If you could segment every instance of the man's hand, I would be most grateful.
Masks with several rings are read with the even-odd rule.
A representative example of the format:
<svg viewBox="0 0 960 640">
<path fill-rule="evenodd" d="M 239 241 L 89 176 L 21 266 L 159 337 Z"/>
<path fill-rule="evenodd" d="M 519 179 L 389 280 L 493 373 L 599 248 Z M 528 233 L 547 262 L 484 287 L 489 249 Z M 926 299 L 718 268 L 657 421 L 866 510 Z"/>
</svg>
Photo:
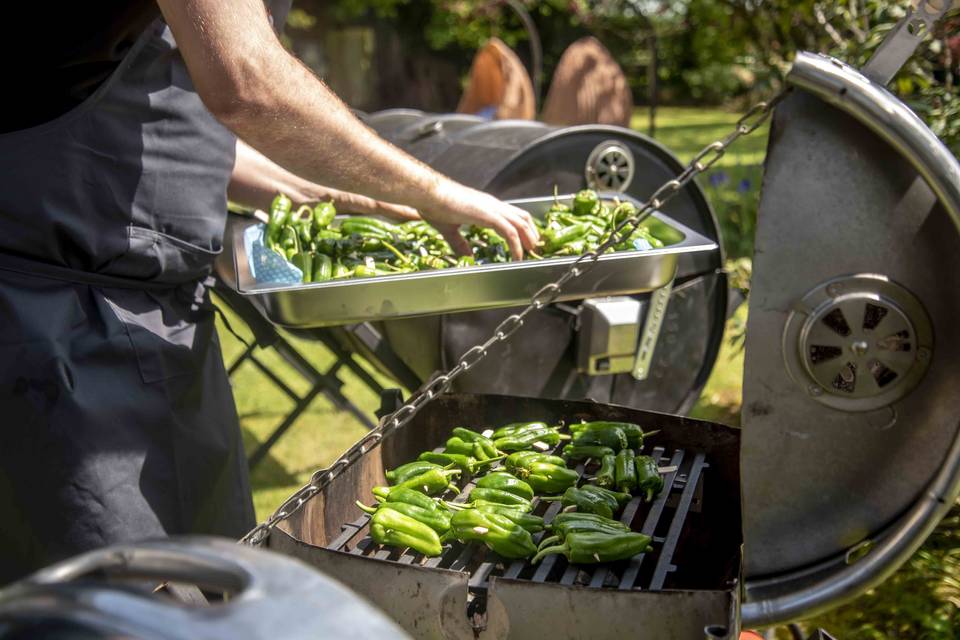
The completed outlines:
<svg viewBox="0 0 960 640">
<path fill-rule="evenodd" d="M 283 48 L 269 24 L 262 0 L 157 0 L 176 39 L 198 93 L 212 114 L 257 150 L 292 173 L 307 180 L 349 192 L 358 192 L 380 201 L 402 204 L 421 211 L 425 218 L 440 226 L 455 248 L 463 248 L 451 232 L 454 225 L 473 223 L 492 227 L 508 240 L 515 258 L 521 256 L 522 247 L 532 249 L 538 236 L 528 215 L 493 198 L 453 182 L 393 146 L 365 127 L 327 87 Z"/>
<path fill-rule="evenodd" d="M 462 255 L 470 255 L 470 247 L 458 231 L 460 224 L 473 224 L 494 229 L 506 240 L 515 259 L 521 259 L 524 248 L 531 250 L 537 246 L 538 234 L 532 218 L 526 211 L 505 203 L 485 193 L 465 187 L 453 182 L 449 182 L 451 192 L 440 196 L 441 205 L 436 208 L 421 211 L 421 215 L 441 232 L 456 252 Z"/>
</svg>

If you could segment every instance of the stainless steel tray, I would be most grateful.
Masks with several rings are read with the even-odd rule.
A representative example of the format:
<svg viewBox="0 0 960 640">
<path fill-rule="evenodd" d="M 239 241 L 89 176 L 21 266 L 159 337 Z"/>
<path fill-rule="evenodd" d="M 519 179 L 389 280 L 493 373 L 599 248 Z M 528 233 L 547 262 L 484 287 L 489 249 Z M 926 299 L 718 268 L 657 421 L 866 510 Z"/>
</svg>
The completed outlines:
<svg viewBox="0 0 960 640">
<path fill-rule="evenodd" d="M 540 288 L 559 277 L 576 258 L 568 257 L 494 264 L 358 279 L 348 279 L 292 286 L 258 285 L 252 278 L 243 242 L 244 229 L 252 224 L 261 224 L 258 219 L 230 216 L 224 251 L 217 263 L 217 270 L 222 279 L 253 302 L 272 323 L 289 328 L 309 328 L 357 323 L 362 321 L 392 319 L 522 305 Z M 663 287 L 674 279 L 679 255 L 717 250 L 716 243 L 656 211 L 645 224 L 667 245 L 661 249 L 619 252 L 601 256 L 593 269 L 568 283 L 558 301 L 646 292 Z M 509 201 L 541 218 L 555 200 L 553 196 Z M 628 196 L 619 193 L 619 199 L 637 202 Z M 560 201 L 570 202 L 573 196 L 560 196 Z"/>
</svg>

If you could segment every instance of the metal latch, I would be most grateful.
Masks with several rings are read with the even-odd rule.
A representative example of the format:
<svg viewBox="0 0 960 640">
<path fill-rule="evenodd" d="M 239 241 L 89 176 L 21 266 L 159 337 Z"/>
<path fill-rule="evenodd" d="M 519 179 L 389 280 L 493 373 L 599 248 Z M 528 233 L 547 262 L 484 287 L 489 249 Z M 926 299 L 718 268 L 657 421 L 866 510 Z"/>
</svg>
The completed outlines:
<svg viewBox="0 0 960 640">
<path fill-rule="evenodd" d="M 591 375 L 606 375 L 633 371 L 639 331 L 641 304 L 637 299 L 620 296 L 585 300 L 580 308 L 577 353 L 577 367 L 579 371 Z"/>
<path fill-rule="evenodd" d="M 650 307 L 647 313 L 642 334 L 640 338 L 632 374 L 636 380 L 645 380 L 649 374 L 654 351 L 657 343 L 671 293 L 673 285 L 672 281 L 663 287 L 652 292 L 650 299 Z"/>
</svg>

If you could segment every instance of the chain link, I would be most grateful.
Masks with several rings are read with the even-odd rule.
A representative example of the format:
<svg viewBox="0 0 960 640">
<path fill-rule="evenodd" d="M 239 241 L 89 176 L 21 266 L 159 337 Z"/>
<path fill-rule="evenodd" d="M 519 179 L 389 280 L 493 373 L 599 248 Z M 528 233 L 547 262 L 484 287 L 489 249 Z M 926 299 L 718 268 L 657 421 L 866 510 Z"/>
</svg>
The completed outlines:
<svg viewBox="0 0 960 640">
<path fill-rule="evenodd" d="M 348 467 L 367 451 L 367 446 L 371 441 L 375 444 L 389 433 L 406 425 L 424 405 L 446 391 L 457 377 L 483 360 L 496 344 L 507 340 L 522 327 L 529 314 L 550 304 L 558 298 L 569 281 L 589 271 L 606 251 L 619 243 L 621 238 L 630 236 L 649 215 L 666 204 L 697 176 L 705 172 L 721 159 L 729 147 L 740 138 L 753 132 L 766 122 L 775 107 L 786 94 L 785 90 L 769 101 L 756 104 L 736 122 L 734 130 L 725 137 L 706 146 L 686 166 L 682 172 L 655 191 L 638 209 L 634 215 L 622 221 L 599 246 L 596 250 L 582 254 L 557 280 L 544 286 L 534 294 L 526 307 L 519 312 L 509 316 L 497 326 L 490 338 L 483 343 L 470 348 L 458 360 L 456 366 L 446 372 L 433 377 L 412 394 L 405 404 L 381 420 L 379 425 L 328 467 L 314 473 L 309 483 L 292 495 L 264 522 L 245 535 L 239 542 L 256 546 L 263 544 L 274 527 L 280 522 L 288 518 L 337 476 L 342 469 Z"/>
</svg>

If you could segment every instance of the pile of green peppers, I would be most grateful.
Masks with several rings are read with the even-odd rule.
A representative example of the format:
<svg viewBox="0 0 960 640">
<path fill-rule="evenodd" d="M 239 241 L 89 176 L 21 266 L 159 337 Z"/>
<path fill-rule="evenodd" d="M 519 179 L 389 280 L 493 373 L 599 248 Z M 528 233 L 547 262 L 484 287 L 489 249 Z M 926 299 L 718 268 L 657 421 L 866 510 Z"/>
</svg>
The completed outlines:
<svg viewBox="0 0 960 640">
<path fill-rule="evenodd" d="M 470 226 L 460 230 L 471 248 L 472 255 L 458 256 L 436 228 L 421 220 L 396 224 L 369 217 L 352 217 L 336 220 L 337 210 L 331 201 L 312 206 L 304 205 L 294 211 L 292 201 L 285 194 L 278 194 L 272 202 L 265 234 L 266 245 L 300 269 L 305 283 L 321 282 L 337 278 L 367 277 L 482 264 L 508 262 L 511 258 L 507 241 L 492 229 Z M 542 220 L 534 220 L 541 235 L 541 245 L 529 255 L 535 259 L 576 255 L 596 249 L 620 222 L 637 212 L 631 203 L 617 203 L 613 208 L 603 203 L 595 191 L 585 190 L 577 193 L 572 207 L 555 201 Z M 652 235 L 648 228 L 641 226 L 628 237 L 622 238 L 611 251 L 642 250 L 662 247 L 664 243 Z"/>
<path fill-rule="evenodd" d="M 651 538 L 631 531 L 628 526 L 613 519 L 638 490 L 650 499 L 664 486 L 653 458 L 635 455 L 633 447 L 640 448 L 646 435 L 638 425 L 618 422 L 596 422 L 571 425 L 572 436 L 560 432 L 561 428 L 537 421 L 514 423 L 483 432 L 460 427 L 453 429 L 443 450 L 422 452 L 417 459 L 385 472 L 389 485 L 372 489 L 377 502 L 371 506 L 356 502 L 359 508 L 370 514 L 370 537 L 379 544 L 411 549 L 429 557 L 441 554 L 444 544 L 456 540 L 462 543 L 481 542 L 504 559 L 540 559 L 547 554 L 562 553 L 573 563 L 609 562 L 629 558 L 648 549 Z M 567 458 L 602 460 L 593 484 L 578 486 L 579 472 L 567 467 Z M 539 501 L 560 501 L 564 509 L 548 523 L 535 512 Z M 559 457 L 551 452 L 564 441 L 573 438 L 563 451 L 584 454 Z M 443 496 L 460 493 L 462 486 L 465 493 L 453 501 Z M 543 537 L 538 547 L 533 536 Z"/>
</svg>

